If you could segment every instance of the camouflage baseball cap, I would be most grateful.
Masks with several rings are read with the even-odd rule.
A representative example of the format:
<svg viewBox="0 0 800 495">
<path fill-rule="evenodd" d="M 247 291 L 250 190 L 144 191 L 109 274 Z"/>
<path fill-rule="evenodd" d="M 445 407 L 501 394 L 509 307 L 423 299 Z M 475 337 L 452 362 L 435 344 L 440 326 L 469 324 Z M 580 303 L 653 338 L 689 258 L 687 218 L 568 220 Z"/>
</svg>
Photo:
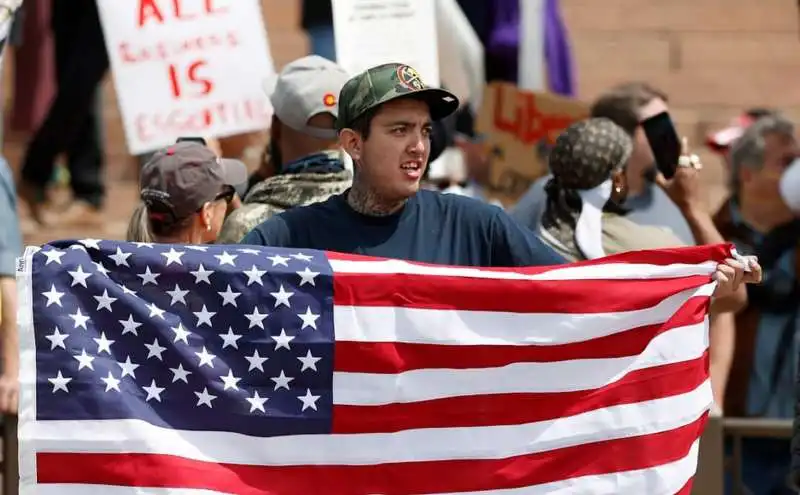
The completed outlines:
<svg viewBox="0 0 800 495">
<path fill-rule="evenodd" d="M 429 107 L 432 120 L 439 120 L 453 113 L 459 106 L 458 98 L 453 94 L 443 89 L 430 87 L 425 84 L 417 71 L 408 65 L 397 63 L 389 63 L 370 68 L 347 81 L 341 90 L 339 98 L 339 113 L 336 124 L 337 131 L 344 129 L 367 111 L 385 103 L 399 98 L 412 97 L 425 101 Z"/>
</svg>

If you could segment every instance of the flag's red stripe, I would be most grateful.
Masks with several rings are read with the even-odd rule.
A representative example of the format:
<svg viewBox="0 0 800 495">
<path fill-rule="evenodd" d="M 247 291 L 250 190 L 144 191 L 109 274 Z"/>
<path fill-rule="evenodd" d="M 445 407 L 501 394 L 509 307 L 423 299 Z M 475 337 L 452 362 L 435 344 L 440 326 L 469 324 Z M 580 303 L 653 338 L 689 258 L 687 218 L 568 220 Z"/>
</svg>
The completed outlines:
<svg viewBox="0 0 800 495">
<path fill-rule="evenodd" d="M 474 396 L 463 396 L 407 403 L 398 403 L 376 406 L 335 405 L 333 412 L 333 432 L 343 434 L 370 433 L 389 433 L 412 429 L 458 427 L 480 427 L 498 425 L 524 424 L 561 418 L 617 405 L 628 404 L 668 397 L 690 392 L 702 384 L 707 379 L 708 353 L 698 359 L 633 371 L 618 381 L 600 388 L 582 391 L 551 393 L 490 394 Z M 531 377 L 532 380 L 546 380 L 546 377 Z"/>
<path fill-rule="evenodd" d="M 711 281 L 710 276 L 695 276 L 666 279 L 632 280 L 568 280 L 546 281 L 488 279 L 402 274 L 354 274 L 337 272 L 334 277 L 334 305 L 352 306 L 397 307 L 433 309 L 452 309 L 482 311 L 496 311 L 522 313 L 602 313 L 638 310 L 652 307 L 678 292 L 698 287 Z"/>
<path fill-rule="evenodd" d="M 687 482 L 675 495 L 690 495 L 692 492 L 694 477 L 691 477 Z"/>
<path fill-rule="evenodd" d="M 734 246 L 731 242 L 723 244 L 679 247 L 654 250 L 645 250 L 624 252 L 592 260 L 586 260 L 573 263 L 569 266 L 582 266 L 601 265 L 618 263 L 641 264 L 664 266 L 676 264 L 701 264 L 710 261 L 721 262 L 730 257 L 731 250 Z M 479 269 L 489 272 L 514 272 L 530 274 L 542 273 L 565 267 L 562 265 L 555 265 L 551 266 L 521 267 L 506 268 L 496 267 L 484 267 Z M 347 253 L 329 252 L 325 253 L 329 260 L 366 262 L 371 261 L 385 261 L 389 258 L 373 257 Z M 414 261 L 406 261 L 407 263 L 418 266 L 441 266 L 430 263 L 425 263 Z"/>
<path fill-rule="evenodd" d="M 374 493 L 393 495 L 510 489 L 557 481 L 577 477 L 649 468 L 676 461 L 686 456 L 692 444 L 701 434 L 706 417 L 702 417 L 689 425 L 663 433 L 592 443 L 545 452 L 500 459 L 480 460 L 454 460 L 379 464 L 375 465 L 265 466 L 218 464 L 165 455 L 128 453 L 122 454 L 37 453 L 37 478 L 40 483 L 86 484 L 149 487 L 204 489 L 239 495 L 306 495 L 313 493 L 360 495 Z"/>
<path fill-rule="evenodd" d="M 675 328 L 701 323 L 706 313 L 709 299 L 705 297 L 696 297 L 690 299 L 665 323 L 644 326 L 606 336 L 584 341 L 557 345 L 444 345 L 392 342 L 370 342 L 338 341 L 335 346 L 335 369 L 340 372 L 391 374 L 423 369 L 468 369 L 500 367 L 515 363 L 534 362 L 552 362 L 579 359 L 598 359 L 640 355 L 656 336 Z"/>
</svg>

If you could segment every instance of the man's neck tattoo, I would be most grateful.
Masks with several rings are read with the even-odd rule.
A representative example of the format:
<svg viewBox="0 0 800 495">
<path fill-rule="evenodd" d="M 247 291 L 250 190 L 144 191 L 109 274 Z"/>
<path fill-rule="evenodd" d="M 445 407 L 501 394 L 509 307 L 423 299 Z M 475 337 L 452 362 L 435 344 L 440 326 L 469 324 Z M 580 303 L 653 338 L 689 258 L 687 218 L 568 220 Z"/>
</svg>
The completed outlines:
<svg viewBox="0 0 800 495">
<path fill-rule="evenodd" d="M 370 190 L 355 182 L 347 195 L 347 201 L 351 208 L 357 212 L 366 215 L 379 217 L 382 216 L 387 216 L 395 213 L 402 208 L 406 201 L 405 199 L 397 201 L 386 201 Z"/>
</svg>

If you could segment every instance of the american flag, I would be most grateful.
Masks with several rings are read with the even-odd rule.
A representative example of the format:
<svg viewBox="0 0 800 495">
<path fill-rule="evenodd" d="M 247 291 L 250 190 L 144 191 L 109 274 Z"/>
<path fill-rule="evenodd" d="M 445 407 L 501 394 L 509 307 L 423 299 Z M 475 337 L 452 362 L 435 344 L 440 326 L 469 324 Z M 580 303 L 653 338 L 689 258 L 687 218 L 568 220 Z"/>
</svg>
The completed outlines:
<svg viewBox="0 0 800 495">
<path fill-rule="evenodd" d="M 29 248 L 19 262 L 21 351 L 20 462 L 21 493 L 72 495 L 163 494 L 590 494 L 688 494 L 697 463 L 698 443 L 712 399 L 708 375 L 707 314 L 715 265 L 731 254 L 726 245 L 631 253 L 570 265 L 518 269 L 449 267 L 304 250 L 225 246 L 152 245 L 88 239 Z"/>
</svg>

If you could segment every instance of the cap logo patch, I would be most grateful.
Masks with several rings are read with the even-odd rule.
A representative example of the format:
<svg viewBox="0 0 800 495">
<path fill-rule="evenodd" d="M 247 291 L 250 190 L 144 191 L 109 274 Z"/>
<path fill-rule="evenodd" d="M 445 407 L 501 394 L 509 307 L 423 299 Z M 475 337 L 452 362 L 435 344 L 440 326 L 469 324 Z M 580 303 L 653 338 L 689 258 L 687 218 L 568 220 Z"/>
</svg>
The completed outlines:
<svg viewBox="0 0 800 495">
<path fill-rule="evenodd" d="M 399 82 L 402 86 L 413 91 L 423 90 L 425 86 L 419 73 L 412 67 L 405 65 L 400 65 L 396 71 Z"/>
<path fill-rule="evenodd" d="M 328 93 L 324 95 L 323 100 L 323 104 L 328 107 L 332 107 L 336 105 L 336 97 L 333 93 Z"/>
<path fill-rule="evenodd" d="M 174 155 L 175 151 L 176 150 L 172 147 L 168 147 L 170 148 L 167 148 L 166 153 L 169 157 L 170 156 Z"/>
</svg>

